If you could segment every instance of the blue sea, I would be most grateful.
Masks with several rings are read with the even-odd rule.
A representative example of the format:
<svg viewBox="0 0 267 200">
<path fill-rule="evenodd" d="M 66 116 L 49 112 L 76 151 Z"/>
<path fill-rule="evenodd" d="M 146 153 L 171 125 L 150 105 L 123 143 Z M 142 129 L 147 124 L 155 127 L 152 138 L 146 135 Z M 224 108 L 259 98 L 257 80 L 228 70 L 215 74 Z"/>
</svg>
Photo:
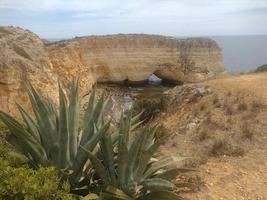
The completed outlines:
<svg viewBox="0 0 267 200">
<path fill-rule="evenodd" d="M 267 63 L 267 35 L 261 35 L 259 36 L 221 36 L 209 37 L 216 41 L 223 50 L 224 54 L 224 60 L 226 71 L 230 73 L 235 73 L 248 72 L 255 69 L 260 66 Z"/>
</svg>

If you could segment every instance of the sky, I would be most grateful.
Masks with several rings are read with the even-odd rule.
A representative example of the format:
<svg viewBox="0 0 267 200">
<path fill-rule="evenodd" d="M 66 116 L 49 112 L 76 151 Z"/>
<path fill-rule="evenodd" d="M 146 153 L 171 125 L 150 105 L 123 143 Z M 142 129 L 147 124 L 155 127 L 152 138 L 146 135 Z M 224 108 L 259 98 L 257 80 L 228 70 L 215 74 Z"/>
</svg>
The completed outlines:
<svg viewBox="0 0 267 200">
<path fill-rule="evenodd" d="M 176 36 L 204 36 L 227 35 L 258 35 L 267 34 L 267 0 L 105 0 L 5 0 L 0 0 L 0 26 L 12 25 L 28 29 L 36 33 L 43 38 L 69 38 L 77 36 L 90 35 L 100 35 L 120 33 L 137 33 L 158 34 Z"/>
</svg>

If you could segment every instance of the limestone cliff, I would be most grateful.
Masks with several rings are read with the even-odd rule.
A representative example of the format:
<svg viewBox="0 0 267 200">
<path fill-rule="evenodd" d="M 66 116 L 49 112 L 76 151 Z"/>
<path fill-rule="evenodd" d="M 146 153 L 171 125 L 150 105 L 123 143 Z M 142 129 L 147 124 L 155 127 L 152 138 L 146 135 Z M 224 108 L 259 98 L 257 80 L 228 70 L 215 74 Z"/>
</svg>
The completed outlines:
<svg viewBox="0 0 267 200">
<path fill-rule="evenodd" d="M 120 35 L 94 36 L 76 38 L 72 40 L 59 42 L 48 46 L 49 55 L 55 69 L 59 71 L 62 69 L 75 69 L 82 73 L 91 73 L 100 82 L 118 82 L 127 80 L 131 82 L 146 81 L 150 74 L 154 73 L 164 79 L 175 81 L 192 82 L 196 82 L 210 78 L 216 74 L 224 71 L 223 56 L 222 52 L 215 41 L 210 39 L 200 38 L 179 39 L 168 37 L 155 35 L 133 34 L 118 34 Z M 64 77 L 70 77 L 66 73 Z"/>
<path fill-rule="evenodd" d="M 27 100 L 27 96 L 25 92 L 25 80 L 29 80 L 37 89 L 41 90 L 45 93 L 49 93 L 54 98 L 57 94 L 56 90 L 57 84 L 56 76 L 52 70 L 52 65 L 50 61 L 44 45 L 38 36 L 31 32 L 30 31 L 12 27 L 0 27 L 0 110 L 4 110 L 11 113 L 16 113 L 15 104 L 18 103 L 23 103 L 29 110 L 29 103 Z"/>
<path fill-rule="evenodd" d="M 95 82 L 120 82 L 124 81 L 137 82 L 147 80 L 150 74 L 154 73 L 164 79 L 175 81 L 195 82 L 207 79 L 224 70 L 222 51 L 213 40 L 201 38 L 183 39 L 153 35 L 135 34 L 121 35 L 95 36 L 83 37 L 54 43 L 46 44 L 36 35 L 30 31 L 19 28 L 11 27 L 0 27 L 0 109 L 16 114 L 15 104 L 16 102 L 25 104 L 29 106 L 26 96 L 24 84 L 26 80 L 30 80 L 36 88 L 56 99 L 57 93 L 57 82 L 58 78 L 62 82 L 64 86 L 68 86 L 73 78 L 79 77 L 80 81 L 81 95 L 85 95 Z"/>
</svg>

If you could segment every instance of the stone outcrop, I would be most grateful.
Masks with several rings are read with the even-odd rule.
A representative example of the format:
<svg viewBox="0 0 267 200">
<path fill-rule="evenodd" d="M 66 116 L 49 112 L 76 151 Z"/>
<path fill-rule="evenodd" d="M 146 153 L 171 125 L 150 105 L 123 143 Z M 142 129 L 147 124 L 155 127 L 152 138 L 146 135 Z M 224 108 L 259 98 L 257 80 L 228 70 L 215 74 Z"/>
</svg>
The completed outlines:
<svg viewBox="0 0 267 200">
<path fill-rule="evenodd" d="M 222 51 L 213 40 L 200 38 L 190 39 L 179 39 L 168 37 L 153 35 L 136 34 L 120 35 L 96 36 L 83 37 L 54 43 L 45 44 L 38 36 L 31 32 L 20 28 L 10 27 L 0 27 L 0 109 L 16 114 L 15 102 L 28 105 L 24 84 L 27 79 L 38 89 L 56 99 L 57 93 L 57 81 L 58 79 L 67 87 L 73 79 L 79 77 L 81 89 L 81 95 L 85 95 L 95 82 L 139 82 L 146 81 L 152 73 L 165 80 L 188 82 L 195 82 L 210 78 L 216 74 L 224 71 Z"/>
<path fill-rule="evenodd" d="M 71 40 L 59 42 L 48 46 L 49 55 L 54 68 L 58 70 L 63 69 L 66 71 L 73 69 L 79 70 L 82 74 L 87 73 L 92 73 L 97 81 L 102 82 L 123 82 L 121 81 L 137 82 L 147 80 L 150 75 L 154 73 L 161 78 L 173 81 L 192 82 L 196 82 L 204 80 L 224 71 L 223 56 L 222 51 L 214 40 L 202 38 L 180 39 L 169 37 L 155 35 L 133 34 L 124 35 L 123 33 L 118 35 L 98 36 L 81 37 Z"/>
<path fill-rule="evenodd" d="M 29 104 L 27 96 L 25 92 L 25 81 L 28 80 L 38 89 L 45 93 L 49 93 L 54 98 L 57 94 L 57 81 L 56 76 L 52 70 L 53 68 L 44 45 L 38 36 L 31 32 L 30 31 L 12 27 L 0 27 L 0 110 L 4 110 L 10 113 L 16 113 L 16 103 L 22 103 L 29 110 Z"/>
</svg>

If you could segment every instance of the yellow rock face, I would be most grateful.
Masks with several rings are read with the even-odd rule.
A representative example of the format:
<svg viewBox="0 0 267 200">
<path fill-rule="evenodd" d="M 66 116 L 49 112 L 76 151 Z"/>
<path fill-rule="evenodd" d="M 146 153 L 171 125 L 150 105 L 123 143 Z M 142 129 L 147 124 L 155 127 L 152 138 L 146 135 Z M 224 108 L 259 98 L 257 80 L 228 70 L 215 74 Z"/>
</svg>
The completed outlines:
<svg viewBox="0 0 267 200">
<path fill-rule="evenodd" d="M 0 109 L 15 114 L 17 113 L 15 102 L 26 104 L 26 109 L 30 109 L 25 92 L 24 84 L 27 79 L 39 90 L 57 100 L 57 84 L 58 78 L 66 88 L 73 79 L 78 77 L 80 80 L 81 96 L 87 94 L 91 87 L 96 82 L 124 82 L 122 81 L 136 82 L 145 81 L 153 73 L 164 79 L 173 81 L 194 82 L 204 80 L 224 71 L 222 51 L 213 40 L 201 38 L 189 39 L 179 39 L 163 36 L 138 34 L 124 35 L 96 36 L 85 37 L 49 44 L 45 44 L 38 36 L 31 32 L 20 28 L 10 27 L 0 27 Z"/>
<path fill-rule="evenodd" d="M 54 67 L 67 69 L 72 68 L 78 69 L 83 73 L 91 73 L 96 80 L 100 82 L 121 82 L 127 80 L 131 82 L 137 82 L 147 80 L 150 74 L 154 73 L 164 79 L 175 81 L 196 82 L 202 80 L 208 79 L 216 74 L 224 71 L 223 56 L 222 52 L 214 40 L 202 38 L 182 39 L 153 35 L 131 34 L 128 35 L 93 36 L 78 38 L 71 40 L 57 43 L 49 46 L 48 51 Z"/>
<path fill-rule="evenodd" d="M 53 68 L 43 43 L 38 36 L 29 31 L 18 28 L 10 27 L 2 27 L 0 30 L 0 109 L 16 115 L 17 111 L 15 103 L 23 104 L 28 111 L 30 106 L 25 90 L 25 85 L 27 79 L 39 90 L 54 97 L 57 97 L 57 80 L 56 76 L 53 72 Z"/>
</svg>

